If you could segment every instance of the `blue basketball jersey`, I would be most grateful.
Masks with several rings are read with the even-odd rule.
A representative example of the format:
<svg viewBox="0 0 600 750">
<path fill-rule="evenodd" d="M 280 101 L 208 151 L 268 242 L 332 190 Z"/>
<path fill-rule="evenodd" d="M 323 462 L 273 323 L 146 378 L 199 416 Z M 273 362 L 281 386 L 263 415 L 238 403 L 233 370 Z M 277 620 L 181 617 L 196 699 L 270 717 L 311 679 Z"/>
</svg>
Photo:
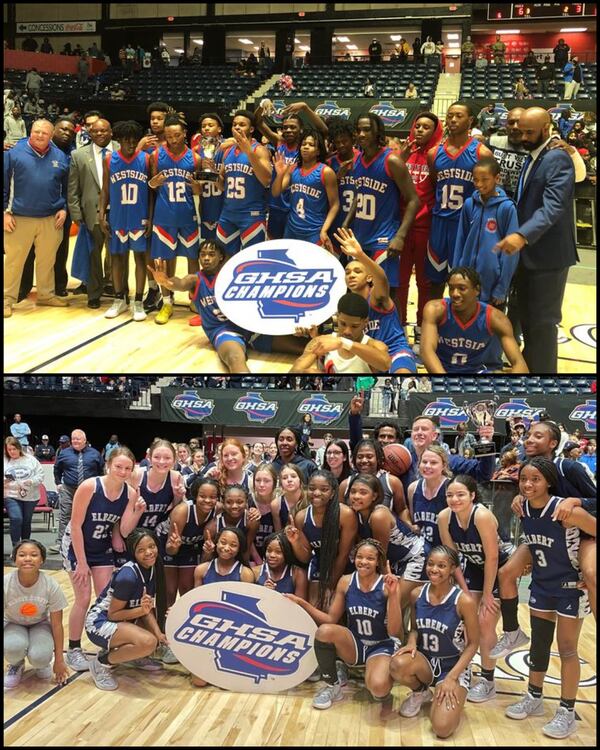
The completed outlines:
<svg viewBox="0 0 600 750">
<path fill-rule="evenodd" d="M 394 563 L 403 561 L 417 552 L 421 545 L 419 537 L 400 519 L 395 517 L 395 527 L 390 528 L 388 547 L 386 556 L 390 563 Z M 358 527 L 358 532 L 361 539 L 373 538 L 373 535 L 369 520 L 364 521 L 361 514 L 357 513 Z"/>
<path fill-rule="evenodd" d="M 324 181 L 324 164 L 319 162 L 315 166 L 308 170 L 298 167 L 292 172 L 290 186 L 290 210 L 287 223 L 286 234 L 292 237 L 308 232 L 320 232 L 329 209 L 329 204 Z"/>
<path fill-rule="evenodd" d="M 101 592 L 87 614 L 86 619 L 86 628 L 92 621 L 98 630 L 99 621 L 108 621 L 108 612 L 110 604 L 113 598 L 126 602 L 125 609 L 130 610 L 140 606 L 145 587 L 147 595 L 155 597 L 156 591 L 156 585 L 155 568 L 145 569 L 133 561 L 129 561 L 112 573 L 110 581 Z"/>
<path fill-rule="evenodd" d="M 437 518 L 440 511 L 447 507 L 446 496 L 446 489 L 450 479 L 445 479 L 434 497 L 430 500 L 425 497 L 423 490 L 425 479 L 419 479 L 413 495 L 412 503 L 413 511 L 413 522 L 421 528 L 421 534 L 425 540 L 427 553 L 431 547 L 437 546 L 441 543 L 437 521 Z"/>
<path fill-rule="evenodd" d="M 243 515 L 237 522 L 234 527 L 240 530 L 245 536 L 247 532 L 247 523 L 248 525 L 247 516 L 248 512 L 249 511 L 245 510 Z M 216 516 L 216 533 L 227 527 L 232 527 L 232 524 L 227 523 L 224 516 L 223 511 Z"/>
<path fill-rule="evenodd" d="M 84 543 L 84 548 L 86 555 L 102 554 L 111 548 L 113 527 L 122 517 L 128 503 L 128 484 L 124 485 L 121 494 L 117 500 L 111 502 L 105 495 L 102 479 L 98 476 L 95 481 L 95 488 L 87 508 L 82 528 Z M 69 533 L 71 524 L 69 521 Z"/>
<path fill-rule="evenodd" d="M 293 577 L 293 567 L 289 565 L 286 565 L 283 572 L 279 578 L 275 579 L 269 567 L 266 562 L 263 562 L 259 577 L 257 580 L 257 584 L 264 586 L 269 577 L 275 584 L 275 590 L 281 593 L 288 593 L 293 594 L 295 591 L 295 587 Z"/>
<path fill-rule="evenodd" d="M 238 561 L 235 562 L 230 572 L 226 574 L 221 574 L 218 567 L 218 560 L 214 558 L 211 562 L 203 579 L 203 584 L 216 583 L 220 583 L 228 581 L 241 581 L 242 564 Z"/>
<path fill-rule="evenodd" d="M 269 208 L 273 208 L 282 211 L 289 211 L 290 207 L 290 190 L 283 191 L 278 197 L 273 196 L 272 192 L 269 193 Z M 289 148 L 286 143 L 282 143 L 276 148 L 276 153 L 283 155 L 286 164 L 297 164 L 299 150 L 299 146 Z M 271 187 L 276 178 L 276 173 L 273 168 Z"/>
<path fill-rule="evenodd" d="M 434 161 L 434 169 L 437 175 L 435 195 L 435 202 L 432 213 L 438 216 L 457 218 L 467 198 L 471 196 L 474 191 L 473 176 L 473 167 L 477 164 L 480 150 L 482 144 L 476 138 L 471 138 L 456 155 L 452 155 L 448 152 L 446 143 L 440 143 Z"/>
<path fill-rule="evenodd" d="M 360 157 L 361 153 L 358 149 L 353 149 L 353 166 L 342 179 L 338 181 L 338 189 L 340 208 L 329 231 L 331 235 L 339 228 L 341 227 L 351 207 L 354 198 L 355 190 L 355 182 L 354 171 L 357 161 Z M 337 176 L 343 164 L 336 153 L 327 159 L 327 163 L 333 170 Z"/>
<path fill-rule="evenodd" d="M 492 306 L 478 301 L 476 310 L 472 318 L 464 324 L 455 316 L 452 310 L 450 297 L 442 300 L 446 311 L 438 325 L 438 341 L 436 353 L 447 373 L 473 373 L 485 370 L 485 361 L 490 348 L 493 336 L 491 325 Z"/>
<path fill-rule="evenodd" d="M 123 234 L 133 233 L 135 239 L 143 234 L 148 225 L 149 207 L 149 190 L 148 186 L 150 155 L 142 151 L 136 152 L 130 159 L 126 159 L 120 151 L 113 151 L 107 158 L 109 173 L 109 201 L 110 207 L 109 222 L 113 233 Z"/>
<path fill-rule="evenodd" d="M 260 556 L 264 557 L 265 550 L 264 543 L 267 537 L 274 532 L 274 527 L 273 516 L 270 509 L 265 513 L 261 513 L 261 517 L 254 541 L 255 548 Z M 252 498 L 249 502 L 249 506 L 258 508 L 256 503 Z"/>
<path fill-rule="evenodd" d="M 390 511 L 394 512 L 393 507 L 393 493 L 389 479 L 390 475 L 388 471 L 382 469 L 377 472 L 377 475 L 376 475 L 382 489 L 382 498 L 380 504 L 385 505 Z M 354 471 L 350 476 L 348 481 L 344 495 L 344 502 L 350 506 L 350 487 L 353 477 L 357 476 L 359 472 Z"/>
<path fill-rule="evenodd" d="M 471 512 L 467 526 L 464 530 L 461 526 L 457 516 L 454 512 L 451 512 L 448 527 L 450 535 L 456 546 L 458 551 L 469 561 L 478 567 L 483 568 L 485 563 L 485 554 L 479 531 L 475 525 L 475 517 L 479 507 L 478 505 L 474 505 Z M 498 567 L 501 567 L 507 560 L 513 545 L 503 542 L 498 535 Z"/>
<path fill-rule="evenodd" d="M 553 496 L 543 508 L 533 508 L 527 500 L 523 507 L 524 515 L 521 520 L 524 541 L 529 547 L 533 563 L 532 572 L 532 583 L 542 590 L 553 596 L 560 596 L 561 588 L 571 588 L 568 584 L 575 584 L 579 579 L 579 569 L 578 554 L 580 543 L 580 529 L 576 527 L 565 528 L 560 521 L 552 521 L 552 514 L 563 499 Z"/>
<path fill-rule="evenodd" d="M 168 513 L 174 498 L 171 480 L 171 472 L 169 471 L 161 488 L 154 492 L 148 488 L 148 473 L 146 470 L 143 474 L 140 486 L 140 496 L 146 501 L 146 509 L 139 520 L 137 526 L 150 529 L 157 530 L 158 525 L 168 525 Z"/>
<path fill-rule="evenodd" d="M 358 197 L 356 213 L 352 226 L 355 236 L 363 248 L 389 244 L 398 230 L 401 222 L 400 200 L 401 194 L 389 170 L 387 163 L 393 152 L 388 148 L 383 148 L 367 163 L 363 154 L 357 159 L 353 171 L 355 192 Z"/>
<path fill-rule="evenodd" d="M 241 329 L 230 321 L 220 309 L 216 300 L 214 290 L 217 275 L 212 276 L 208 276 L 202 271 L 197 272 L 197 284 L 193 294 L 193 301 L 201 317 L 203 330 L 209 339 L 226 325 L 231 331 L 241 332 Z"/>
<path fill-rule="evenodd" d="M 380 574 L 370 590 L 366 592 L 360 589 L 358 581 L 358 575 L 355 571 L 351 577 L 347 591 L 345 604 L 347 620 L 347 626 L 356 639 L 368 645 L 376 644 L 389 638 L 386 624 L 387 602 L 384 592 L 384 577 Z"/>
<path fill-rule="evenodd" d="M 215 180 L 214 182 L 206 181 L 203 186 L 202 192 L 200 195 L 200 217 L 203 222 L 210 223 L 216 223 L 218 220 L 222 211 L 224 192 L 218 189 L 218 184 Z M 219 147 L 214 155 L 214 161 L 217 167 L 222 164 L 223 158 L 223 152 Z M 206 158 L 202 147 L 198 150 L 201 158 Z"/>
<path fill-rule="evenodd" d="M 268 191 L 258 179 L 247 155 L 242 152 L 236 147 L 232 146 L 225 150 L 223 159 L 225 178 L 225 192 L 221 219 L 229 220 L 235 223 L 252 219 L 264 219 L 266 214 Z M 259 145 L 254 139 L 251 145 L 252 150 L 255 151 Z"/>
<path fill-rule="evenodd" d="M 457 602 L 462 592 L 459 587 L 454 585 L 440 604 L 432 604 L 429 599 L 430 582 L 423 586 L 415 604 L 416 624 L 418 632 L 418 650 L 430 660 L 445 660 L 456 659 L 464 649 L 465 641 L 464 624 L 457 610 Z"/>
<path fill-rule="evenodd" d="M 191 224 L 197 224 L 197 218 L 192 189 L 187 181 L 192 176 L 195 170 L 194 154 L 188 146 L 179 156 L 173 155 L 165 145 L 155 150 L 152 156 L 156 165 L 156 172 L 166 172 L 167 180 L 155 191 L 156 197 L 153 220 L 155 224 L 166 227 L 184 227 Z"/>
<path fill-rule="evenodd" d="M 397 307 L 393 304 L 390 310 L 384 310 L 376 307 L 369 294 L 368 302 L 369 304 L 368 323 L 366 331 L 370 337 L 383 342 L 388 346 L 390 357 L 401 350 L 406 350 L 410 348 L 406 339 L 405 333 L 398 314 Z"/>
<path fill-rule="evenodd" d="M 320 553 L 322 534 L 322 528 L 315 525 L 313 517 L 313 510 L 312 505 L 309 505 L 304 519 L 303 532 L 307 539 L 310 545 L 312 554 L 309 564 L 309 580 L 318 580 L 320 564 Z"/>
</svg>

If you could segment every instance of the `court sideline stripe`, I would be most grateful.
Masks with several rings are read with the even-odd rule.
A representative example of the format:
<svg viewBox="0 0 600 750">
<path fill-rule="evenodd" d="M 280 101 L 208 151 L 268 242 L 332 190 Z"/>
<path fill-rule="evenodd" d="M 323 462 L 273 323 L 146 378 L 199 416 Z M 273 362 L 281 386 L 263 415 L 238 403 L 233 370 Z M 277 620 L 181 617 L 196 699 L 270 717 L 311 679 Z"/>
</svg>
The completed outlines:
<svg viewBox="0 0 600 750">
<path fill-rule="evenodd" d="M 69 677 L 65 685 L 57 685 L 49 691 L 38 698 L 8 720 L 4 722 L 3 727 L 5 731 L 22 718 L 41 705 L 56 694 L 60 690 L 73 682 L 84 674 L 86 672 L 77 672 Z"/>
<path fill-rule="evenodd" d="M 119 329 L 134 322 L 132 318 L 106 331 L 102 332 L 91 338 L 79 343 L 67 350 L 35 366 L 28 370 L 26 370 L 24 374 L 33 374 L 39 369 L 60 359 L 76 351 L 101 338 L 106 336 Z"/>
</svg>

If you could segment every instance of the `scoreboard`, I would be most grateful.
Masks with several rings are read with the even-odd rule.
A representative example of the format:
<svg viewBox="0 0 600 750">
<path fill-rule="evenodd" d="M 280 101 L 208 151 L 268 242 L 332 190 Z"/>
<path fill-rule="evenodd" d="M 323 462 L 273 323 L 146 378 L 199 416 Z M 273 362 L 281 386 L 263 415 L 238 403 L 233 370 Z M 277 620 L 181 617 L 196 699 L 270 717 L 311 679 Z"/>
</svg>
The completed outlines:
<svg viewBox="0 0 600 750">
<path fill-rule="evenodd" d="M 488 4 L 488 20 L 508 20 L 562 18 L 575 18 L 587 16 L 596 16 L 597 8 L 596 3 L 530 3 L 524 4 L 499 3 L 495 4 Z"/>
</svg>

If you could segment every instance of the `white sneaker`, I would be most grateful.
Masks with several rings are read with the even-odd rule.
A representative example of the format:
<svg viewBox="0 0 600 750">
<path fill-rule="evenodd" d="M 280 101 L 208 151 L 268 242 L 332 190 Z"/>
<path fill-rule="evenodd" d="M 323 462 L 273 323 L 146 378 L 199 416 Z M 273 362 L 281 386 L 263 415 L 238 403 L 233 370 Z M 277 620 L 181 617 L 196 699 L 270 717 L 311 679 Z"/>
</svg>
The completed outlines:
<svg viewBox="0 0 600 750">
<path fill-rule="evenodd" d="M 89 662 L 85 656 L 81 648 L 76 648 L 72 649 L 68 649 L 66 654 L 65 661 L 68 666 L 75 671 L 81 672 L 82 671 L 89 671 Z"/>
<path fill-rule="evenodd" d="M 493 698 L 496 696 L 496 689 L 494 681 L 490 681 L 484 678 L 480 678 L 469 690 L 467 696 L 468 701 L 477 703 L 484 702 Z"/>
<path fill-rule="evenodd" d="M 142 301 L 132 301 L 132 312 L 134 321 L 141 321 L 145 320 L 147 316 L 144 310 Z"/>
<path fill-rule="evenodd" d="M 35 674 L 37 678 L 44 680 L 51 679 L 53 675 L 53 669 L 51 664 L 43 668 L 35 669 Z"/>
<path fill-rule="evenodd" d="M 314 673 L 308 677 L 306 681 L 313 683 L 319 682 L 321 679 L 321 675 L 319 667 L 318 666 Z"/>
<path fill-rule="evenodd" d="M 89 669 L 95 684 L 98 689 L 110 691 L 118 689 L 118 684 L 112 675 L 110 668 L 100 663 L 97 657 L 94 657 L 89 663 Z"/>
<path fill-rule="evenodd" d="M 11 689 L 15 688 L 21 682 L 24 670 L 24 661 L 17 665 L 8 665 L 8 667 L 4 677 L 4 688 Z"/>
<path fill-rule="evenodd" d="M 577 730 L 574 711 L 569 711 L 567 708 L 559 706 L 552 720 L 543 726 L 543 733 L 553 738 L 561 739 L 565 738 Z"/>
<path fill-rule="evenodd" d="M 417 715 L 424 704 L 432 700 L 432 694 L 428 687 L 427 690 L 411 692 L 407 699 L 401 704 L 399 712 L 401 716 L 409 718 Z"/>
<path fill-rule="evenodd" d="M 492 648 L 489 654 L 490 658 L 495 659 L 503 658 L 517 648 L 526 645 L 531 640 L 519 627 L 516 631 L 508 632 L 504 632 L 493 649 Z"/>
<path fill-rule="evenodd" d="M 544 714 L 543 702 L 542 698 L 535 698 L 527 692 L 522 699 L 518 702 L 509 706 L 505 711 L 505 715 L 513 719 L 521 720 L 526 718 L 529 716 L 540 716 Z"/>
<path fill-rule="evenodd" d="M 343 700 L 342 686 L 338 683 L 332 685 L 328 685 L 319 693 L 313 698 L 313 707 L 319 709 L 329 709 L 333 703 Z"/>
<path fill-rule="evenodd" d="M 169 646 L 163 646 L 159 657 L 163 663 L 170 664 L 175 664 L 179 663 L 178 659 L 172 651 Z"/>
<path fill-rule="evenodd" d="M 110 319 L 115 318 L 119 315 L 126 311 L 128 308 L 127 304 L 123 298 L 115 298 L 110 308 L 105 313 L 104 317 Z"/>
<path fill-rule="evenodd" d="M 129 666 L 146 671 L 161 671 L 163 667 L 162 666 L 159 661 L 148 657 L 138 659 L 128 662 L 124 663 L 124 666 Z"/>
</svg>

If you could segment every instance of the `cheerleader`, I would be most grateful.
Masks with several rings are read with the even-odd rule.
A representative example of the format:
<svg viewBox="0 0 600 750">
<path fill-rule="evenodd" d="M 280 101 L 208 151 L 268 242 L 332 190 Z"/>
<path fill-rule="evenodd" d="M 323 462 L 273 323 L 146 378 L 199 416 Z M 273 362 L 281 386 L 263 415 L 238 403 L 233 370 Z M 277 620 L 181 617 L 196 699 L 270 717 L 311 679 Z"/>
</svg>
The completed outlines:
<svg viewBox="0 0 600 750">
<path fill-rule="evenodd" d="M 580 676 L 580 665 L 577 649 L 583 618 L 589 611 L 587 597 L 579 587 L 581 578 L 578 557 L 581 531 L 596 537 L 596 518 L 577 506 L 569 512 L 568 522 L 559 520 L 557 512 L 564 500 L 554 495 L 559 481 L 558 470 L 550 459 L 535 456 L 521 466 L 519 477 L 519 488 L 524 501 L 523 507 L 522 530 L 532 558 L 532 574 L 529 600 L 531 631 L 529 684 L 527 692 L 522 700 L 506 708 L 506 716 L 519 720 L 544 714 L 542 695 L 543 684 L 548 666 L 555 628 L 561 665 L 561 701 L 552 720 L 544 725 L 542 730 L 545 735 L 558 739 L 564 739 L 576 731 L 575 703 Z"/>
<path fill-rule="evenodd" d="M 353 553 L 355 568 L 354 574 L 342 576 L 337 584 L 333 598 L 326 612 L 290 593 L 285 596 L 304 608 L 319 625 L 315 637 L 315 650 L 322 678 L 327 686 L 313 698 L 313 708 L 328 709 L 335 702 L 342 700 L 343 675 L 345 671 L 336 668 L 336 658 L 341 659 L 347 666 L 365 666 L 365 685 L 376 702 L 384 702 L 389 698 L 393 683 L 390 673 L 390 661 L 395 648 L 393 638 L 402 638 L 403 630 L 398 579 L 392 573 L 379 542 L 373 539 L 364 539 L 358 543 Z M 345 613 L 347 627 L 337 624 Z"/>
<path fill-rule="evenodd" d="M 448 738 L 458 727 L 470 681 L 470 664 L 479 646 L 479 629 L 476 601 L 454 584 L 453 575 L 459 567 L 459 557 L 454 549 L 443 546 L 434 546 L 429 553 L 426 562 L 426 571 L 429 582 L 411 592 L 411 626 L 406 645 L 397 651 L 390 664 L 390 673 L 393 679 L 413 691 L 400 707 L 400 716 L 413 717 L 418 714 L 423 704 L 433 701 L 430 717 L 433 731 L 440 738 Z M 429 686 L 436 687 L 433 695 Z"/>
</svg>

